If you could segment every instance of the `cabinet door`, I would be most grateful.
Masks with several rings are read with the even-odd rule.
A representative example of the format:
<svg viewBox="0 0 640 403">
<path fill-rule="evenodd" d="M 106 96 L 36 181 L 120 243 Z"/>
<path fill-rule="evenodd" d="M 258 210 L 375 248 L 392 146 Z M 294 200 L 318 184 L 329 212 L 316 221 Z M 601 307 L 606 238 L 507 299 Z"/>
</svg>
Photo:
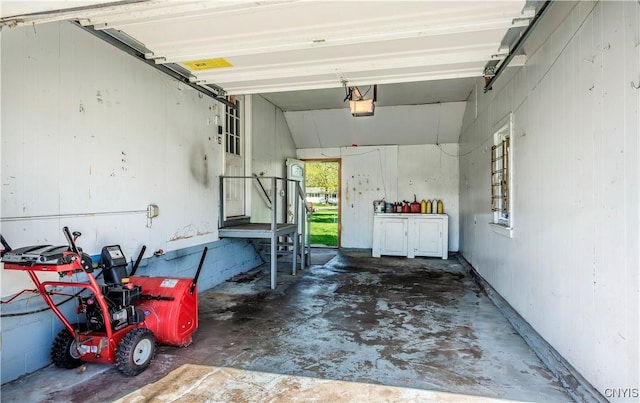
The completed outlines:
<svg viewBox="0 0 640 403">
<path fill-rule="evenodd" d="M 416 219 L 414 226 L 415 230 L 413 234 L 414 238 L 413 241 L 415 256 L 441 256 L 443 253 L 442 231 L 443 227 L 443 222 L 439 219 Z"/>
<path fill-rule="evenodd" d="M 395 219 L 390 218 L 381 220 L 380 225 L 380 239 L 381 243 L 380 248 L 380 253 L 384 255 L 395 255 L 406 256 L 408 248 L 407 245 L 407 236 L 408 220 L 404 218 L 399 218 Z"/>
</svg>

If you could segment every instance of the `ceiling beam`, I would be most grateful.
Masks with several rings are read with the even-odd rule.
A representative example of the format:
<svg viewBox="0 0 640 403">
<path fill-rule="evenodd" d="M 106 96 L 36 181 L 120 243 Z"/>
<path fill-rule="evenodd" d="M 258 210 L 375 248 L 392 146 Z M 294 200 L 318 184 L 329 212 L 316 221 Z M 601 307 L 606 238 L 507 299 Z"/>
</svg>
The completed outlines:
<svg viewBox="0 0 640 403">
<path fill-rule="evenodd" d="M 443 21 L 478 20 L 491 20 L 497 17 L 509 17 L 522 10 L 522 2 L 489 1 L 477 2 L 436 1 L 408 2 L 378 2 L 374 6 L 363 7 L 359 2 L 347 1 L 274 0 L 264 1 L 245 0 L 223 1 L 201 0 L 189 1 L 152 1 L 150 7 L 130 12 L 114 12 L 93 16 L 85 22 L 99 30 L 102 26 L 109 28 L 126 28 L 147 23 L 168 25 L 188 19 L 208 20 L 214 24 L 211 28 L 222 26 L 225 32 L 229 26 L 225 24 L 225 20 L 241 22 L 246 21 L 248 26 L 259 22 L 261 31 L 270 32 L 269 25 L 277 29 L 297 24 L 304 28 L 319 28 L 321 32 L 328 32 L 340 26 L 349 28 L 401 26 L 403 21 L 410 25 L 417 21 L 424 27 L 437 25 Z"/>
<path fill-rule="evenodd" d="M 76 21 L 74 24 L 85 31 L 90 33 L 150 66 L 173 78 L 179 82 L 184 84 L 215 100 L 233 108 L 237 106 L 233 103 L 229 102 L 226 98 L 226 93 L 222 88 L 210 83 L 205 86 L 197 84 L 191 82 L 190 77 L 186 76 L 180 67 L 173 68 L 169 65 L 156 64 L 151 60 L 145 59 L 145 52 L 138 49 L 125 43 L 121 40 L 111 35 L 105 31 L 97 31 L 90 27 L 84 27 Z"/>
<path fill-rule="evenodd" d="M 119 27 L 124 27 L 152 21 L 159 23 L 195 16 L 210 16 L 214 22 L 216 18 L 223 18 L 225 14 L 234 13 L 240 11 L 248 11 L 252 12 L 269 8 L 278 7 L 294 2 L 296 0 L 270 0 L 266 2 L 260 2 L 253 0 L 243 0 L 223 1 L 199 0 L 191 1 L 182 0 L 178 1 L 163 1 L 152 6 L 131 12 L 120 12 L 96 15 L 82 21 L 82 25 L 89 25 L 98 30 Z"/>
<path fill-rule="evenodd" d="M 455 68 L 456 64 L 473 63 L 484 64 L 492 47 L 482 46 L 477 49 L 472 49 L 420 55 L 393 55 L 387 58 L 382 55 L 377 57 L 373 56 L 348 60 L 346 59 L 333 61 L 329 60 L 271 66 L 267 65 L 255 65 L 247 68 L 237 67 L 230 67 L 192 72 L 196 80 L 213 80 L 220 83 L 227 82 L 248 81 L 255 80 L 257 76 L 262 80 L 267 80 L 283 78 L 300 78 L 331 74 L 345 74 L 367 72 L 373 75 L 384 70 L 420 68 L 426 71 L 428 67 L 445 66 L 451 66 Z"/>
<path fill-rule="evenodd" d="M 228 94 L 256 94 L 278 92 L 308 90 L 312 90 L 343 87 L 338 76 L 328 78 L 306 77 L 300 80 L 276 81 L 272 80 L 264 82 L 257 81 L 247 82 L 240 82 L 218 83 L 223 85 Z M 365 75 L 350 77 L 348 81 L 349 85 L 360 86 L 375 84 L 387 84 L 408 83 L 412 82 L 477 77 L 481 77 L 483 70 L 482 64 L 476 67 L 453 69 L 448 69 L 445 71 L 436 71 L 428 73 L 422 72 L 387 74 L 383 76 L 373 76 Z"/>
<path fill-rule="evenodd" d="M 502 62 L 496 71 L 495 74 L 488 79 L 484 88 L 485 93 L 492 89 L 493 84 L 512 60 L 515 57 L 531 34 L 539 23 L 542 18 L 547 12 L 551 8 L 552 2 L 551 0 L 547 0 L 542 5 L 534 18 L 510 50 L 509 54 Z"/>
<path fill-rule="evenodd" d="M 5 26 L 12 27 L 16 27 L 26 25 L 32 25 L 52 22 L 82 18 L 87 18 L 87 16 L 103 14 L 111 12 L 124 10 L 125 13 L 130 11 L 147 7 L 153 1 L 145 0 L 102 0 L 97 4 L 85 5 L 76 7 L 72 7 L 53 9 L 47 9 L 47 2 L 33 2 L 31 7 L 28 3 L 21 5 L 27 8 L 33 7 L 34 12 L 17 15 L 8 15 L 0 18 L 0 28 Z M 5 8 L 10 8 L 11 4 L 2 6 Z M 68 4 L 73 4 L 73 2 L 68 2 Z"/>
</svg>

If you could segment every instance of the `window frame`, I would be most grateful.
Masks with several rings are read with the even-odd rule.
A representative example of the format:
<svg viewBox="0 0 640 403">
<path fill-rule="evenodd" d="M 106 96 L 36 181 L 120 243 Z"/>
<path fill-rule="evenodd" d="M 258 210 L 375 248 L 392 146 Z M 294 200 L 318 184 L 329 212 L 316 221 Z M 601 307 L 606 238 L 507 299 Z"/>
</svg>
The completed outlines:
<svg viewBox="0 0 640 403">
<path fill-rule="evenodd" d="M 513 237 L 513 217 L 514 207 L 513 198 L 514 180 L 513 157 L 514 144 L 513 127 L 513 113 L 509 113 L 494 126 L 492 138 L 492 144 L 490 158 L 490 206 L 493 216 L 490 223 L 492 228 L 496 233 L 509 237 Z"/>
<path fill-rule="evenodd" d="M 243 156 L 243 152 L 241 118 L 241 106 L 240 101 L 237 97 L 231 96 L 227 99 L 234 103 L 236 107 L 225 106 L 225 151 L 226 153 L 238 156 Z"/>
</svg>

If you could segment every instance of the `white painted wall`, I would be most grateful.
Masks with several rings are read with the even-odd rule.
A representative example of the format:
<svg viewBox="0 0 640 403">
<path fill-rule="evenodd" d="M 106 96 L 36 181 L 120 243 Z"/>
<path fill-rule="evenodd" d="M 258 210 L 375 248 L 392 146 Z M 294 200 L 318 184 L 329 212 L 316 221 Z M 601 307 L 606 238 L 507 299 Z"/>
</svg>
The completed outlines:
<svg viewBox="0 0 640 403">
<path fill-rule="evenodd" d="M 445 213 L 449 215 L 449 251 L 457 251 L 459 246 L 459 177 L 458 144 L 443 144 L 439 145 L 398 146 L 398 174 L 397 178 L 398 188 L 398 200 L 414 201 L 414 194 L 418 202 L 422 200 L 437 199 L 443 201 Z"/>
<path fill-rule="evenodd" d="M 90 254 L 98 254 L 102 245 L 120 243 L 128 257 L 146 243 L 148 256 L 158 249 L 168 251 L 217 240 L 217 176 L 220 172 L 222 146 L 217 144 L 211 109 L 214 101 L 191 90 L 180 89 L 176 82 L 69 23 L 53 23 L 30 28 L 7 29 L 2 31 L 2 233 L 13 247 L 41 243 L 65 244 L 61 229 L 64 225 L 84 233 L 80 243 Z M 3 271 L 2 296 L 24 286 L 9 279 L 25 275 Z M 159 205 L 160 213 L 149 229 L 144 209 L 150 202 Z"/>
<path fill-rule="evenodd" d="M 286 159 L 296 157 L 296 150 L 287 123 L 281 110 L 259 95 L 251 95 L 251 123 L 252 137 L 251 152 L 252 158 L 250 174 L 255 174 L 259 176 L 273 176 L 286 178 L 287 174 L 286 167 Z M 252 191 L 252 205 L 251 218 L 252 222 L 270 222 L 271 211 L 265 202 L 261 190 L 253 180 Z M 284 220 L 283 208 L 286 208 L 286 198 L 279 195 L 279 191 L 285 188 L 286 184 L 282 181 L 276 182 L 278 198 L 278 216 L 280 221 Z M 271 181 L 264 179 L 263 184 L 272 198 L 274 193 L 272 190 Z"/>
<path fill-rule="evenodd" d="M 298 150 L 298 158 L 305 159 L 340 158 L 341 162 L 341 246 L 347 248 L 371 248 L 373 228 L 373 201 L 383 198 L 388 201 L 413 200 L 413 194 L 417 195 L 419 201 L 424 198 L 438 198 L 444 200 L 445 212 L 450 216 L 449 229 L 449 250 L 456 251 L 458 247 L 458 172 L 457 145 L 446 144 L 441 146 L 431 145 L 399 146 L 378 146 L 302 149 Z"/>
<path fill-rule="evenodd" d="M 605 396 L 611 397 L 611 388 L 638 388 L 640 384 L 639 218 L 640 92 L 629 84 L 640 80 L 640 5 L 636 2 L 580 2 L 544 44 L 510 80 L 499 80 L 490 93 L 482 94 L 482 81 L 477 82 L 477 116 L 473 105 L 467 108 L 460 143 L 461 250 L 464 256 L 532 326 Z M 514 194 L 513 206 L 514 234 L 512 239 L 493 232 L 490 227 L 490 149 L 493 126 L 511 111 L 514 115 L 513 160 Z"/>
</svg>

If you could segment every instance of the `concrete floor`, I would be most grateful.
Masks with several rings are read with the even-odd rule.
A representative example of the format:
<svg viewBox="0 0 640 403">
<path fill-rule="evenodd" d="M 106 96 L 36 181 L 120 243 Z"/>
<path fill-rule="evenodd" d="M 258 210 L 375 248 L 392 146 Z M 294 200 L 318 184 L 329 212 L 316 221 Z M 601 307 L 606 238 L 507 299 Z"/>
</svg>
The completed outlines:
<svg viewBox="0 0 640 403">
<path fill-rule="evenodd" d="M 2 387 L 1 401 L 96 402 L 112 401 L 157 381 L 185 363 L 297 376 L 403 387 L 503 399 L 544 402 L 572 401 L 562 388 L 469 275 L 455 257 L 445 260 L 436 259 L 372 258 L 365 252 L 343 251 L 334 257 L 335 249 L 314 254 L 314 265 L 295 277 L 288 275 L 289 265 L 282 261 L 277 290 L 269 290 L 269 271 L 266 265 L 200 295 L 200 327 L 194 335 L 194 343 L 186 348 L 158 346 L 156 357 L 148 370 L 134 378 L 124 377 L 111 366 L 88 364 L 84 372 L 49 367 Z"/>
</svg>

